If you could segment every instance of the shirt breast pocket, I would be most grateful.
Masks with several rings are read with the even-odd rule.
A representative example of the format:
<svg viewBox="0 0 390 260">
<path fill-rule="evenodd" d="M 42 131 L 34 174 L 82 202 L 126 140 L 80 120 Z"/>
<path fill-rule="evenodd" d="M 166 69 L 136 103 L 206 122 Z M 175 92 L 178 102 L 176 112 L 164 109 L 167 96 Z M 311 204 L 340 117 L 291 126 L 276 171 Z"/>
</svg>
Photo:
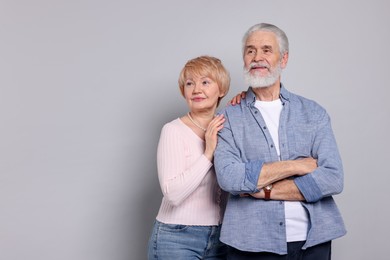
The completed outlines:
<svg viewBox="0 0 390 260">
<path fill-rule="evenodd" d="M 309 157 L 313 157 L 313 155 L 312 151 L 315 133 L 315 129 L 316 128 L 311 125 L 305 124 L 298 124 L 293 127 L 292 128 L 289 137 L 290 157 L 296 159 L 296 158 Z"/>
</svg>

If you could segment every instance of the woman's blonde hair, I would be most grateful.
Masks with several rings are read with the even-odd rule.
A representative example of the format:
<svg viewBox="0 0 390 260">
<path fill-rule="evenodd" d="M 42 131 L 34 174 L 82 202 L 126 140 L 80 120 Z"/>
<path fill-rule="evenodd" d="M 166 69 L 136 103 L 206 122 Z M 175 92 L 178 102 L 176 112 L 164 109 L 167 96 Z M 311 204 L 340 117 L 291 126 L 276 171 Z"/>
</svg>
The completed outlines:
<svg viewBox="0 0 390 260">
<path fill-rule="evenodd" d="M 195 58 L 188 61 L 183 68 L 179 76 L 178 82 L 181 93 L 184 97 L 184 87 L 186 80 L 191 76 L 206 76 L 210 78 L 215 81 L 218 85 L 220 92 L 225 95 L 218 99 L 217 107 L 219 105 L 220 101 L 227 93 L 229 89 L 230 85 L 230 77 L 229 73 L 222 64 L 222 62 L 217 58 L 210 56 L 201 56 L 196 58 Z"/>
</svg>

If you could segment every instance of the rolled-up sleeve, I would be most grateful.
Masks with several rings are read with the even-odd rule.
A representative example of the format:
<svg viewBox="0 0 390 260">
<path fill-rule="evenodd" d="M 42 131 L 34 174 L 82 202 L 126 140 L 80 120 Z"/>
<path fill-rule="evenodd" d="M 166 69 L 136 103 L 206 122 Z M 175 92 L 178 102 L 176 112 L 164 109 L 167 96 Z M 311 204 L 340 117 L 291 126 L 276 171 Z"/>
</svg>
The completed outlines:
<svg viewBox="0 0 390 260">
<path fill-rule="evenodd" d="M 337 146 L 334 134 L 333 133 L 329 116 L 324 110 L 317 125 L 316 133 L 314 137 L 312 152 L 312 156 L 317 159 L 318 168 L 310 174 L 295 178 L 295 183 L 305 198 L 309 202 L 315 202 L 325 197 L 335 195 L 341 193 L 343 189 L 344 179 L 343 168 L 341 158 Z"/>
<path fill-rule="evenodd" d="M 218 142 L 214 157 L 214 163 L 218 182 L 221 188 L 226 191 L 235 195 L 242 193 L 252 193 L 258 191 L 257 184 L 260 172 L 264 162 L 260 160 L 254 161 L 244 162 L 241 157 L 241 151 L 236 145 L 234 136 L 231 128 L 231 124 L 228 113 L 224 112 L 226 120 L 223 128 L 218 135 Z"/>
</svg>

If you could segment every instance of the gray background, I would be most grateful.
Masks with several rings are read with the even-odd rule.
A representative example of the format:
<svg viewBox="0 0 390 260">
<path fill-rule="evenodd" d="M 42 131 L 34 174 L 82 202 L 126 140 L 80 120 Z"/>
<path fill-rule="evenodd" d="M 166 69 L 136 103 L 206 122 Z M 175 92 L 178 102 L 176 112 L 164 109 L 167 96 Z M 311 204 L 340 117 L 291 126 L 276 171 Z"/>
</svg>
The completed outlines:
<svg viewBox="0 0 390 260">
<path fill-rule="evenodd" d="M 186 113 L 186 105 L 178 90 L 177 79 L 181 68 L 188 59 L 204 54 L 219 57 L 232 75 L 231 91 L 222 106 L 235 94 L 246 88 L 242 77 L 241 38 L 248 27 L 259 22 L 271 22 L 284 29 L 290 40 L 290 61 L 281 79 L 288 89 L 319 102 L 329 111 L 345 169 L 345 190 L 336 199 L 344 217 L 348 230 L 347 236 L 334 241 L 333 259 L 387 259 L 390 214 L 387 188 L 389 181 L 389 133 L 388 73 L 390 56 L 389 1 L 322 1 L 300 0 L 296 1 L 168 0 L 163 1 L 77 0 L 0 0 L 0 260 L 112 260 L 145 259 L 147 239 L 161 200 L 161 194 L 156 175 L 156 149 L 162 124 Z"/>
</svg>

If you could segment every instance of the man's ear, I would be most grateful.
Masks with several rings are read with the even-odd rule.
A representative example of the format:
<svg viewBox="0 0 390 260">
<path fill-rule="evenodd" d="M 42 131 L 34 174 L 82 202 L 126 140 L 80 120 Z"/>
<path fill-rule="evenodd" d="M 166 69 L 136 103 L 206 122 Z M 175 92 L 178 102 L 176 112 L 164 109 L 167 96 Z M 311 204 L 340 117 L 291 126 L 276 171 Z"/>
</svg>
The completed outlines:
<svg viewBox="0 0 390 260">
<path fill-rule="evenodd" d="M 281 60 L 281 68 L 284 69 L 287 65 L 289 55 L 288 52 L 285 52 Z"/>
</svg>

